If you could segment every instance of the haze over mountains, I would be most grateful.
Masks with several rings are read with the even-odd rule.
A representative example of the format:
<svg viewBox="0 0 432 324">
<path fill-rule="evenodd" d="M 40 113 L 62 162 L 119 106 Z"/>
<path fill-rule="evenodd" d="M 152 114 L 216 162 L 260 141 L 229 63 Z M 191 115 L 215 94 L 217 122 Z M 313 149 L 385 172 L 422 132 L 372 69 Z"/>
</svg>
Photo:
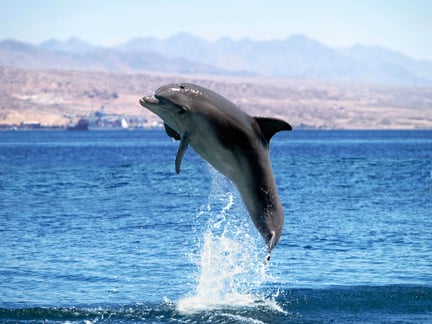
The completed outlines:
<svg viewBox="0 0 432 324">
<path fill-rule="evenodd" d="M 92 70 L 129 73 L 160 72 L 190 74 L 285 77 L 293 79 L 305 79 L 339 81 L 405 86 L 432 86 L 432 62 L 414 59 L 400 53 L 383 48 L 358 45 L 348 48 L 336 49 L 302 35 L 293 35 L 283 40 L 255 41 L 248 39 L 234 40 L 227 37 L 211 42 L 186 33 L 181 33 L 166 39 L 159 39 L 151 37 L 135 39 L 115 47 L 105 48 L 96 46 L 77 38 L 72 38 L 67 41 L 48 40 L 38 45 L 34 45 L 13 40 L 0 41 L 0 65 L 19 68 Z"/>
</svg>

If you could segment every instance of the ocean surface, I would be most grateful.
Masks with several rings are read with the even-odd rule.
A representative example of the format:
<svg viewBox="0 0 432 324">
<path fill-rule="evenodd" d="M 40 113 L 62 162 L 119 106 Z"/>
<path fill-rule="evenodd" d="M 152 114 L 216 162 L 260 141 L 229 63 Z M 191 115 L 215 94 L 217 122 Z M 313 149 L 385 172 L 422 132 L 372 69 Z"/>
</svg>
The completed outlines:
<svg viewBox="0 0 432 324">
<path fill-rule="evenodd" d="M 160 131 L 30 131 L 26 132 L 0 132 L 0 323 L 100 323 L 111 322 L 194 323 L 432 323 L 432 131 L 296 131 L 277 134 L 272 140 L 270 150 L 274 173 L 285 212 L 285 224 L 281 240 L 274 250 L 269 264 L 264 263 L 266 252 L 264 242 L 255 229 L 235 188 L 189 148 L 184 158 L 180 175 L 176 175 L 174 161 L 178 145 Z"/>
</svg>

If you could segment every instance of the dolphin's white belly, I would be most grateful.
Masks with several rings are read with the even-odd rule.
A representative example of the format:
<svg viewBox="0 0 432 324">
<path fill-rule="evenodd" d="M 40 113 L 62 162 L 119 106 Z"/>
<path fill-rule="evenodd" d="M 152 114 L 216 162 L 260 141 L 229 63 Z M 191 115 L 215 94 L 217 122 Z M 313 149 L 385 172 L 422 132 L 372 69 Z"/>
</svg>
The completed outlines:
<svg viewBox="0 0 432 324">
<path fill-rule="evenodd" d="M 211 138 L 200 138 L 190 142 L 190 146 L 204 159 L 209 163 L 217 170 L 234 182 L 236 177 L 240 172 L 239 167 L 239 162 L 237 158 L 233 153 L 233 152 L 223 147 L 215 140 Z"/>
</svg>

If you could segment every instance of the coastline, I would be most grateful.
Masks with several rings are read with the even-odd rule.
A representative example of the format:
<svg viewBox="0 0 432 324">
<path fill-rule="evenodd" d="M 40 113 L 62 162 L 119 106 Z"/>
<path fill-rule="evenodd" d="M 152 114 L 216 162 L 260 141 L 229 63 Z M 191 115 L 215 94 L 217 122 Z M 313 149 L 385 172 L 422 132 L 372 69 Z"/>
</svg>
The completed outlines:
<svg viewBox="0 0 432 324">
<path fill-rule="evenodd" d="M 334 82 L 252 77 L 246 78 L 179 75 L 110 73 L 104 72 L 65 70 L 40 70 L 5 68 L 0 68 L 0 129 L 37 129 L 41 128 L 50 129 L 73 127 L 81 120 L 87 120 L 90 127 L 115 128 L 122 127 L 126 121 L 128 128 L 142 128 L 149 129 L 163 127 L 161 120 L 156 116 L 142 108 L 138 103 L 138 98 L 152 93 L 162 85 L 174 82 L 189 82 L 199 84 L 216 92 L 230 100 L 252 116 L 271 116 L 286 120 L 296 129 L 432 129 L 432 87 L 407 87 L 357 84 L 346 82 Z"/>
</svg>

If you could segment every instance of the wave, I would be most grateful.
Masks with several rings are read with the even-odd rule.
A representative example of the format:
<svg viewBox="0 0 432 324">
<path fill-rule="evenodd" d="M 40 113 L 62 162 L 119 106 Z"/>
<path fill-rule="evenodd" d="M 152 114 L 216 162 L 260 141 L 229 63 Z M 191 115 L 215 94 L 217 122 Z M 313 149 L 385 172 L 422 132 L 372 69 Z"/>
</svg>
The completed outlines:
<svg viewBox="0 0 432 324">
<path fill-rule="evenodd" d="M 372 321 L 399 322 L 413 322 L 417 323 L 428 322 L 432 319 L 432 286 L 394 285 L 389 285 L 385 286 L 352 286 L 334 287 L 323 289 L 294 289 L 284 291 L 285 296 L 276 301 L 282 304 L 283 309 L 288 309 L 293 315 L 297 314 L 299 318 L 315 319 L 317 318 L 327 322 L 330 321 L 357 321 L 368 322 Z"/>
<path fill-rule="evenodd" d="M 427 323 L 432 321 L 432 286 L 394 285 L 386 286 L 359 286 L 333 287 L 320 289 L 302 288 L 278 290 L 273 291 L 267 299 L 249 300 L 244 304 L 236 304 L 234 300 L 232 305 L 215 306 L 207 305 L 207 308 L 187 313 L 178 310 L 180 302 L 166 300 L 158 304 L 102 305 L 84 305 L 69 307 L 0 308 L 0 322 L 5 323 L 59 322 L 86 323 L 105 322 L 109 323 L 122 322 L 154 322 L 158 323 L 175 322 L 197 322 L 218 323 L 227 322 L 250 323 L 271 323 L 292 322 L 296 323 L 311 322 L 350 322 Z"/>
</svg>

